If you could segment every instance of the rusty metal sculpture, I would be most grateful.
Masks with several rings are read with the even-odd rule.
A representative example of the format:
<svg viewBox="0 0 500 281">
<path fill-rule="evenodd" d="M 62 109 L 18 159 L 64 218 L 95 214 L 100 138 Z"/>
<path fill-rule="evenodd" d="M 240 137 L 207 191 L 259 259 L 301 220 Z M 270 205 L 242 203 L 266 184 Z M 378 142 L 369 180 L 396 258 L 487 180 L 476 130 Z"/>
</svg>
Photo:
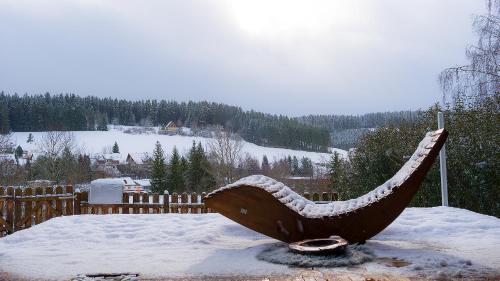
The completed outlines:
<svg viewBox="0 0 500 281">
<path fill-rule="evenodd" d="M 444 143 L 448 133 L 443 129 L 433 132 L 429 132 L 421 142 L 413 155 L 397 173 L 385 183 L 372 191 L 358 198 L 346 201 L 336 201 L 326 204 L 317 204 L 304 198 L 282 184 L 270 178 L 263 176 L 251 176 L 219 189 L 209 194 L 205 199 L 206 206 L 213 209 L 232 220 L 251 229 L 281 241 L 290 243 L 308 239 L 326 238 L 336 234 L 351 243 L 363 242 L 380 232 L 396 219 L 407 206 L 418 189 Z"/>
</svg>

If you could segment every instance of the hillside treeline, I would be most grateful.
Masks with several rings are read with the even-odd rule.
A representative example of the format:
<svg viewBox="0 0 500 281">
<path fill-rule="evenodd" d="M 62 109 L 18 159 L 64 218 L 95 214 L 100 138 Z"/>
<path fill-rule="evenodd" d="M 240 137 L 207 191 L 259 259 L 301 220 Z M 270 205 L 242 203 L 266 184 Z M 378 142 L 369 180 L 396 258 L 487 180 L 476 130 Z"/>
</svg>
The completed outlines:
<svg viewBox="0 0 500 281">
<path fill-rule="evenodd" d="M 396 126 L 405 123 L 417 121 L 422 114 L 420 111 L 399 111 L 395 112 L 387 112 L 369 113 L 361 115 L 311 115 L 299 117 L 296 119 L 301 123 L 327 129 L 330 133 L 332 147 L 347 149 L 354 148 L 357 142 L 360 137 L 371 129 L 387 126 Z"/>
<path fill-rule="evenodd" d="M 330 142 L 328 130 L 302 123 L 292 118 L 251 111 L 244 111 L 239 107 L 205 101 L 197 102 L 182 102 L 159 100 L 150 100 L 130 101 L 121 99 L 101 98 L 92 96 L 82 97 L 73 94 L 57 95 L 52 95 L 48 93 L 44 95 L 12 95 L 1 92 L 0 97 L 0 131 L 5 133 L 9 131 L 86 130 L 106 130 L 106 124 L 157 126 L 166 124 L 170 121 L 174 121 L 178 126 L 184 126 L 194 128 L 201 128 L 208 126 L 219 125 L 232 132 L 240 134 L 244 139 L 259 145 L 314 151 L 326 151 Z"/>
<path fill-rule="evenodd" d="M 402 123 L 416 121 L 421 113 L 418 111 L 397 111 L 395 112 L 385 112 L 369 113 L 361 115 L 311 115 L 299 117 L 296 119 L 303 123 L 320 127 L 325 128 L 331 131 L 338 131 L 350 129 L 371 128 L 381 127 L 391 125 L 398 125 Z"/>
</svg>

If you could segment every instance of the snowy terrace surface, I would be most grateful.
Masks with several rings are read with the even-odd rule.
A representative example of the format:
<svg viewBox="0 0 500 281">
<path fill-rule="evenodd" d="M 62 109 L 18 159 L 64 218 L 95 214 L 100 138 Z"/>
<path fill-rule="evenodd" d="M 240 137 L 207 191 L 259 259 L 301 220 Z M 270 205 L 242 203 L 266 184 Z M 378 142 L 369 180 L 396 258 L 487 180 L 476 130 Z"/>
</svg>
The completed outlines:
<svg viewBox="0 0 500 281">
<path fill-rule="evenodd" d="M 209 196 L 222 191 L 242 186 L 251 186 L 262 189 L 270 193 L 277 199 L 289 208 L 305 217 L 312 218 L 318 218 L 338 215 L 347 212 L 364 207 L 381 199 L 390 194 L 393 190 L 401 185 L 415 170 L 421 162 L 422 158 L 430 151 L 434 134 L 434 132 L 429 132 L 421 142 L 416 150 L 409 160 L 404 165 L 392 178 L 370 192 L 358 198 L 345 201 L 337 201 L 325 204 L 317 204 L 307 199 L 296 193 L 290 188 L 279 182 L 271 178 L 261 175 L 255 175 L 243 178 L 233 183 L 218 189 L 209 194 Z"/>
<path fill-rule="evenodd" d="M 79 274 L 104 273 L 139 273 L 142 278 L 200 276 L 252 276 L 291 275 L 303 269 L 266 262 L 255 258 L 264 250 L 284 244 L 243 227 L 218 214 L 148 214 L 144 215 L 87 215 L 59 217 L 0 239 L 0 271 L 32 280 L 66 280 Z M 373 261 L 354 267 L 318 268 L 323 271 L 336 273 L 357 272 L 438 278 L 445 275 L 449 278 L 499 273 L 500 263 L 500 219 L 461 209 L 446 207 L 429 208 L 409 208 L 390 226 L 365 244 L 373 251 L 376 257 Z M 398 258 L 407 261 L 408 265 L 398 268 L 388 266 L 384 259 Z"/>
</svg>

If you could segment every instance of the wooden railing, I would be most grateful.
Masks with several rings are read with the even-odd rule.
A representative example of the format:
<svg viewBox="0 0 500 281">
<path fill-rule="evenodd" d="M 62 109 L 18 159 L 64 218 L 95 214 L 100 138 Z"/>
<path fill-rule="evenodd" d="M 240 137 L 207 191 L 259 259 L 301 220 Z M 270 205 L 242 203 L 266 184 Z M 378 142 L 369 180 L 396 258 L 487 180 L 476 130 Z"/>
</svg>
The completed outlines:
<svg viewBox="0 0 500 281">
<path fill-rule="evenodd" d="M 179 194 L 175 193 L 170 194 L 124 193 L 121 204 L 89 204 L 88 199 L 88 191 L 75 192 L 72 186 L 62 186 L 39 188 L 15 188 L 11 187 L 5 188 L 0 186 L 0 237 L 32 226 L 43 222 L 55 217 L 85 214 L 154 214 L 169 213 L 192 214 L 201 214 L 213 212 L 210 208 L 206 208 L 202 200 L 206 194 L 186 193 Z M 303 197 L 319 203 L 338 200 L 336 193 L 304 193 Z"/>
</svg>

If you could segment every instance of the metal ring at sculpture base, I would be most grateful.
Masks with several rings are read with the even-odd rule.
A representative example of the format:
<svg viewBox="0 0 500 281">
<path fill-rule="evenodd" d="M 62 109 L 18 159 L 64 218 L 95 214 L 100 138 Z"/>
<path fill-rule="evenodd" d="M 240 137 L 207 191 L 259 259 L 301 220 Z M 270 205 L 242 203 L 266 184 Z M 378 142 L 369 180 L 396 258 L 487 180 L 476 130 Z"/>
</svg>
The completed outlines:
<svg viewBox="0 0 500 281">
<path fill-rule="evenodd" d="M 346 240 L 338 236 L 333 236 L 329 238 L 309 239 L 300 241 L 289 244 L 290 250 L 296 253 L 305 254 L 319 255 L 340 254 L 344 253 L 347 247 L 348 243 Z"/>
</svg>

